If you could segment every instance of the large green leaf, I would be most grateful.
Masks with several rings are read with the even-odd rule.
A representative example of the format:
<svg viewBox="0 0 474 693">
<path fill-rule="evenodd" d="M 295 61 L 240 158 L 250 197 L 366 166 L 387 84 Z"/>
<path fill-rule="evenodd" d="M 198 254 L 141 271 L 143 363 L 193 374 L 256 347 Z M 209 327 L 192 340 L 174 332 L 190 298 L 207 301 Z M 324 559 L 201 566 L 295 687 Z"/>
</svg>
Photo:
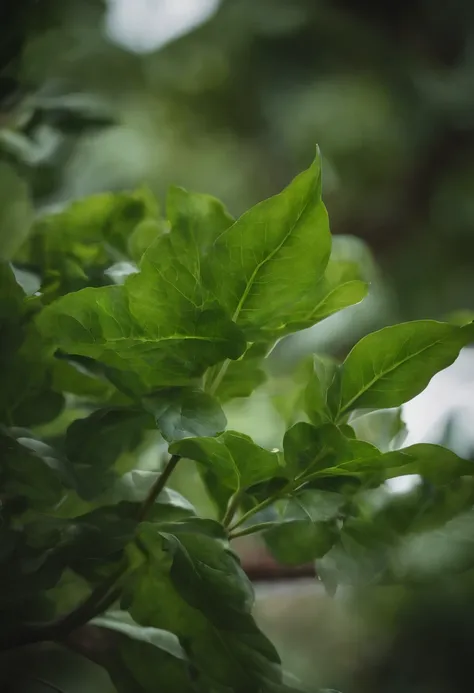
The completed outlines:
<svg viewBox="0 0 474 693">
<path fill-rule="evenodd" d="M 212 249 L 210 280 L 216 296 L 251 340 L 257 341 L 280 331 L 289 322 L 294 320 L 294 313 L 312 308 L 319 295 L 319 283 L 329 259 L 331 242 L 326 210 L 321 200 L 321 176 L 319 153 L 312 166 L 293 181 L 282 193 L 257 205 L 246 213 L 216 239 Z"/>
<path fill-rule="evenodd" d="M 255 444 L 248 436 L 232 431 L 227 431 L 221 435 L 214 438 L 207 437 L 197 438 L 192 438 L 175 443 L 170 447 L 170 452 L 203 464 L 220 482 L 233 491 L 240 491 L 260 482 L 270 479 L 278 473 L 282 471 L 278 454 L 267 450 Z"/>
<path fill-rule="evenodd" d="M 245 350 L 245 342 L 240 332 L 203 287 L 199 277 L 191 273 L 189 259 L 182 259 L 173 244 L 172 233 L 157 239 L 143 255 L 140 273 L 130 276 L 122 286 L 90 288 L 64 296 L 43 310 L 37 323 L 47 337 L 66 352 L 91 357 L 122 372 L 134 374 L 139 382 L 134 384 L 144 392 L 153 390 L 161 386 L 186 385 L 190 380 L 199 376 L 210 366 L 227 358 L 238 358 Z"/>
<path fill-rule="evenodd" d="M 213 436 L 225 429 L 227 421 L 225 415 L 216 399 L 210 395 L 196 388 L 169 388 L 160 391 L 144 399 L 144 404 L 147 410 L 153 414 L 158 428 L 166 440 L 170 442 L 196 436 Z"/>
<path fill-rule="evenodd" d="M 468 331 L 454 325 L 427 320 L 404 323 L 388 327 L 364 337 L 351 351 L 342 365 L 340 383 L 333 384 L 336 413 L 339 417 L 356 408 L 387 408 L 399 406 L 421 392 L 436 373 L 454 362 L 463 346 L 469 341 Z"/>
<path fill-rule="evenodd" d="M 178 691 L 185 693 L 191 693 L 194 689 L 191 681 L 187 657 L 176 636 L 169 631 L 137 625 L 127 612 L 110 612 L 103 616 L 95 618 L 91 623 L 95 626 L 113 632 L 113 656 L 109 657 L 107 669 L 118 691 L 131 692 L 127 674 L 137 683 L 140 691 L 153 693 L 158 689 L 164 693 L 174 693 Z"/>
<path fill-rule="evenodd" d="M 273 647 L 257 627 L 250 614 L 253 601 L 252 589 L 237 560 L 226 546 L 225 536 L 219 524 L 195 519 L 191 522 L 169 524 L 160 532 L 160 526 L 145 524 L 140 527 L 139 540 L 148 557 L 145 563 L 130 580 L 128 597 L 130 614 L 141 625 L 170 630 L 178 636 L 196 671 L 196 683 L 205 689 L 206 682 L 209 690 L 224 688 L 240 693 L 256 693 L 267 690 L 266 681 L 280 681 L 279 658 Z"/>
</svg>

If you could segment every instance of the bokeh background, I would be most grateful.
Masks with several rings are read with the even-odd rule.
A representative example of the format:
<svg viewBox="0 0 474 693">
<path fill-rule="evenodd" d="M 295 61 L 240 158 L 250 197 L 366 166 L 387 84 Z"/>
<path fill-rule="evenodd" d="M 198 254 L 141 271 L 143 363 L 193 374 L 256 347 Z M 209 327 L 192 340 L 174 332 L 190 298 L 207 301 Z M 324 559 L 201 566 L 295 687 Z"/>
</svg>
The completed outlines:
<svg viewBox="0 0 474 693">
<path fill-rule="evenodd" d="M 35 212 L 96 192 L 148 185 L 162 201 L 171 183 L 220 197 L 234 215 L 279 190 L 312 159 L 316 142 L 321 148 L 324 164 L 323 190 L 334 234 L 339 236 L 343 252 L 361 262 L 372 285 L 366 302 L 278 345 L 272 357 L 273 382 L 244 406 L 236 400 L 227 412 L 233 425 L 252 434 L 258 443 L 270 445 L 279 436 L 294 389 L 292 375 L 304 355 L 319 348 L 342 354 L 362 334 L 392 322 L 419 318 L 460 319 L 474 311 L 474 3 L 470 0 L 397 0 L 159 0 L 13 0 L 0 6 L 0 208 L 15 235 Z M 367 644 L 367 628 L 353 612 L 325 597 L 314 581 L 291 581 L 259 587 L 258 617 L 280 647 L 288 667 L 313 684 L 341 686 Z M 468 352 L 451 372 L 437 377 L 427 393 L 406 409 L 411 440 L 443 441 L 467 456 L 473 449 L 471 428 L 473 360 Z M 196 481 L 188 471 L 174 483 L 199 495 Z M 254 544 L 242 547 L 249 560 L 264 560 Z"/>
</svg>

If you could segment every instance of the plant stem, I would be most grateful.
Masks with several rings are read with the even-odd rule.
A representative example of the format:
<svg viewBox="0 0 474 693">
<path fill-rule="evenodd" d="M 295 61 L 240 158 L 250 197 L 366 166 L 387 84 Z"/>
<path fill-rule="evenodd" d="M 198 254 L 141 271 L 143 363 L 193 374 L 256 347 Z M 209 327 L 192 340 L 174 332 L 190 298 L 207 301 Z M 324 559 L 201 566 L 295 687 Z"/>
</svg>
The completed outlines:
<svg viewBox="0 0 474 693">
<path fill-rule="evenodd" d="M 176 466 L 181 458 L 179 455 L 172 455 L 166 464 L 162 472 L 152 487 L 147 497 L 141 507 L 138 516 L 138 521 L 140 522 L 144 521 L 159 495 L 164 488 Z"/>
<path fill-rule="evenodd" d="M 279 493 L 269 497 L 242 515 L 228 530 L 229 534 L 233 534 L 236 529 L 243 524 L 254 515 L 272 504 L 283 494 Z"/>
<path fill-rule="evenodd" d="M 239 505 L 241 500 L 242 495 L 242 491 L 238 489 L 231 497 L 228 504 L 227 509 L 222 520 L 223 527 L 227 527 L 231 523 Z"/>
<path fill-rule="evenodd" d="M 209 394 L 214 395 L 215 394 L 224 377 L 231 362 L 231 360 L 227 358 L 222 364 L 213 381 L 210 385 L 209 390 Z"/>
<path fill-rule="evenodd" d="M 228 535 L 228 539 L 231 540 L 248 535 L 262 531 L 271 527 L 275 525 L 275 523 L 270 521 L 255 524 L 241 530 L 234 532 L 230 532 Z"/>
</svg>

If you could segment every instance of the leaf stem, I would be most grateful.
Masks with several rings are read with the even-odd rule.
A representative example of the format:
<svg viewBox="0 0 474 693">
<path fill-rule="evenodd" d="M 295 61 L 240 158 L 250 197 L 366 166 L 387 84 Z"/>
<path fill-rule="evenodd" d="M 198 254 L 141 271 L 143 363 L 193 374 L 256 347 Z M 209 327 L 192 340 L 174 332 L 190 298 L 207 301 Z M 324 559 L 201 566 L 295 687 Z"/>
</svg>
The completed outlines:
<svg viewBox="0 0 474 693">
<path fill-rule="evenodd" d="M 282 491 L 271 496 L 266 499 L 245 513 L 230 527 L 228 531 L 229 535 L 234 533 L 235 529 L 236 529 L 243 524 L 254 515 L 272 504 L 282 496 L 288 490 L 286 487 Z"/>
<path fill-rule="evenodd" d="M 242 496 L 242 491 L 243 490 L 239 489 L 232 495 L 230 499 L 225 513 L 221 521 L 224 527 L 228 527 L 230 523 L 231 523 L 240 503 Z"/>
<path fill-rule="evenodd" d="M 140 508 L 138 516 L 138 521 L 141 522 L 145 520 L 160 493 L 162 492 L 176 466 L 181 458 L 179 455 L 172 455 L 166 464 L 162 472 L 150 490 L 147 497 Z"/>
<path fill-rule="evenodd" d="M 219 387 L 230 365 L 231 361 L 230 359 L 226 359 L 222 364 L 214 379 L 210 385 L 209 390 L 210 395 L 214 395 Z"/>
<path fill-rule="evenodd" d="M 259 532 L 274 526 L 275 522 L 269 521 L 255 524 L 238 531 L 234 532 L 230 532 L 228 535 L 228 539 L 231 540 L 248 535 Z"/>
</svg>

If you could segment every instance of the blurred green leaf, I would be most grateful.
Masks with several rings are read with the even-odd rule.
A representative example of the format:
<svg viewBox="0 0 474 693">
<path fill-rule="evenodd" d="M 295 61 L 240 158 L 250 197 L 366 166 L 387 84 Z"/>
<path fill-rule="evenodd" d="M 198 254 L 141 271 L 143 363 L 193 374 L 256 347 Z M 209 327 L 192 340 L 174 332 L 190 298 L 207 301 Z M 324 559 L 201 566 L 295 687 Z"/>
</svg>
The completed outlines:
<svg viewBox="0 0 474 693">
<path fill-rule="evenodd" d="M 402 411 L 400 409 L 382 410 L 366 413 L 351 420 L 351 426 L 354 430 L 358 438 L 371 443 L 384 452 L 401 447 L 407 435 L 407 428 L 402 418 Z"/>
<path fill-rule="evenodd" d="M 387 478 L 411 474 L 418 474 L 424 478 L 436 484 L 442 484 L 454 478 L 458 478 L 465 475 L 472 475 L 474 471 L 474 462 L 460 458 L 453 452 L 439 445 L 421 443 L 372 457 L 368 456 L 362 458 L 344 462 L 331 469 L 328 473 L 341 474 L 362 474 L 381 473 Z"/>
<path fill-rule="evenodd" d="M 18 175 L 12 167 L 2 161 L 0 165 L 0 261 L 10 261 L 29 233 L 33 220 L 33 210 L 27 185 Z"/>
<path fill-rule="evenodd" d="M 31 507 L 39 509 L 55 505 L 60 502 L 63 494 L 62 484 L 55 470 L 49 466 L 43 457 L 34 453 L 30 448 L 23 445 L 3 429 L 0 432 L 0 454 L 2 465 L 0 481 L 2 489 L 2 503 L 17 497 L 26 498 Z"/>
<path fill-rule="evenodd" d="M 134 451 L 142 441 L 145 430 L 154 428 L 152 417 L 142 410 L 131 408 L 114 408 L 110 407 L 96 410 L 87 417 L 75 420 L 67 429 L 64 446 L 67 457 L 73 466 L 72 472 L 76 481 L 78 494 L 89 500 L 104 491 L 114 479 L 113 468 L 122 454 Z"/>
</svg>

